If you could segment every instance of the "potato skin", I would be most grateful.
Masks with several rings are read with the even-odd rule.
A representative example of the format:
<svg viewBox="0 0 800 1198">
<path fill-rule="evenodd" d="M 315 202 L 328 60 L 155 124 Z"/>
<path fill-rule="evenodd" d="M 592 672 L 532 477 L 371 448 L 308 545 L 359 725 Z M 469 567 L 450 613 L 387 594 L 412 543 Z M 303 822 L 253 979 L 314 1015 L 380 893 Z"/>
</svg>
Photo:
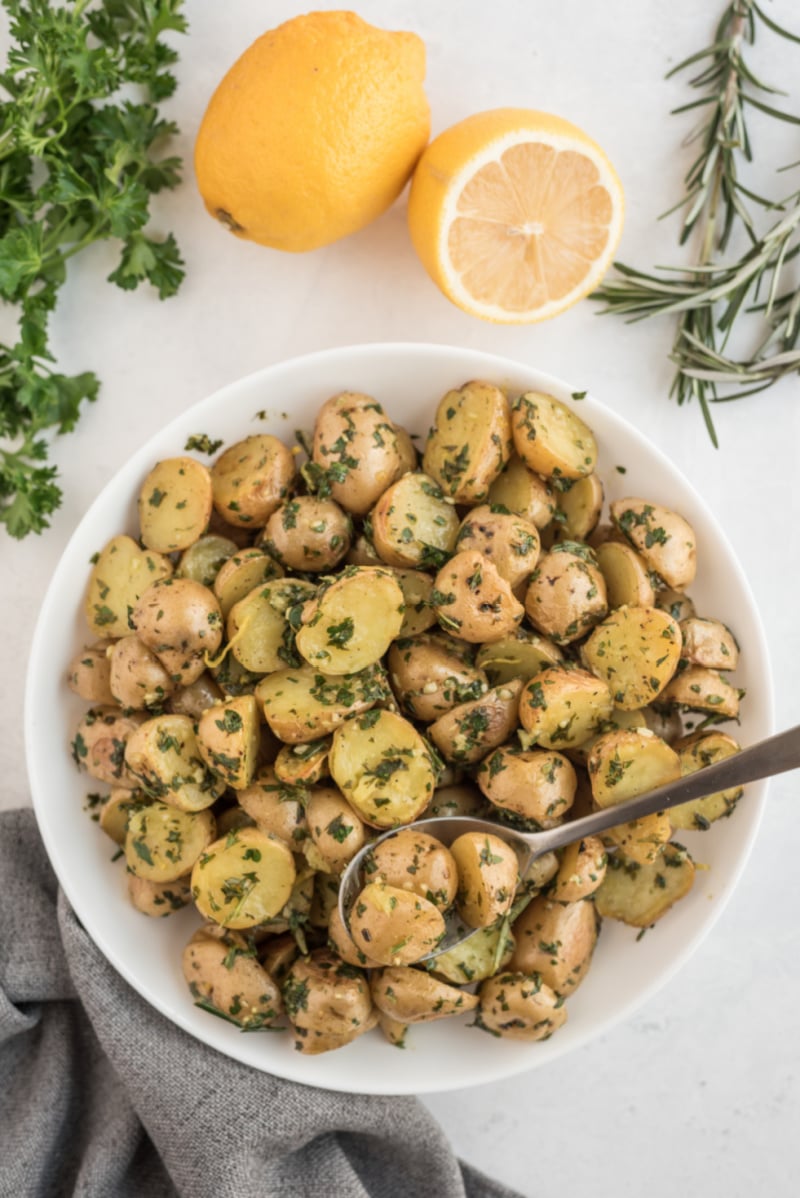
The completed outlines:
<svg viewBox="0 0 800 1198">
<path fill-rule="evenodd" d="M 597 445 L 592 431 L 580 418 L 573 409 L 549 395 L 537 392 L 528 392 L 518 397 L 512 406 L 512 430 L 514 445 L 517 453 L 531 470 L 548 478 L 578 479 L 592 473 L 597 459 Z"/>
<path fill-rule="evenodd" d="M 515 1040 L 535 1041 L 548 1039 L 566 1020 L 567 1012 L 562 999 L 536 974 L 529 976 L 519 973 L 503 973 L 483 982 L 479 990 L 480 1002 L 478 1025 L 493 1034 Z"/>
<path fill-rule="evenodd" d="M 358 895 L 350 913 L 349 931 L 354 944 L 372 958 L 385 965 L 409 965 L 420 960 L 435 949 L 445 931 L 444 919 L 438 908 L 425 898 L 406 890 L 379 882 L 369 882 Z"/>
<path fill-rule="evenodd" d="M 500 639 L 513 631 L 523 618 L 524 609 L 515 597 L 508 583 L 501 577 L 492 561 L 476 551 L 469 550 L 456 553 L 437 574 L 431 598 L 439 622 L 445 630 L 470 643 L 485 643 Z"/>
<path fill-rule="evenodd" d="M 324 488 L 343 509 L 356 515 L 364 516 L 386 489 L 403 471 L 405 459 L 399 448 L 395 427 L 380 404 L 371 397 L 358 392 L 341 392 L 323 404 L 316 418 L 313 440 L 312 461 L 324 481 Z"/>
<path fill-rule="evenodd" d="M 221 777 L 233 789 L 239 791 L 246 789 L 252 781 L 256 770 L 260 740 L 260 725 L 257 701 L 253 695 L 244 695 L 237 698 L 230 698 L 206 710 L 199 719 L 197 730 L 197 744 L 200 754 L 211 770 Z"/>
<path fill-rule="evenodd" d="M 478 698 L 489 689 L 485 672 L 474 666 L 471 653 L 467 646 L 442 633 L 423 634 L 413 638 L 397 638 L 390 648 L 387 661 L 391 683 L 402 710 L 411 717 L 422 722 L 431 722 L 460 703 Z"/>
<path fill-rule="evenodd" d="M 513 745 L 500 747 L 484 759 L 477 772 L 476 779 L 482 791 L 494 806 L 537 824 L 540 828 L 549 828 L 558 825 L 571 807 L 577 785 L 574 767 L 566 757 L 557 752 L 538 749 L 522 751 Z"/>
<path fill-rule="evenodd" d="M 211 469 L 214 508 L 227 523 L 235 526 L 256 529 L 264 526 L 272 513 L 289 492 L 295 476 L 295 460 L 289 449 L 277 438 L 268 434 L 258 434 L 246 438 L 229 447 L 214 463 Z"/>
<path fill-rule="evenodd" d="M 140 640 L 160 658 L 165 652 L 180 655 L 196 656 L 203 654 L 213 655 L 221 644 L 223 632 L 222 614 L 216 598 L 211 590 L 190 579 L 170 578 L 154 584 L 143 592 L 132 613 L 131 622 Z"/>
<path fill-rule="evenodd" d="M 509 460 L 512 446 L 509 402 L 503 392 L 493 384 L 481 381 L 472 381 L 446 394 L 438 405 L 434 425 L 429 433 L 423 457 L 423 467 L 457 503 L 476 504 L 485 499 L 490 487 Z"/>
<path fill-rule="evenodd" d="M 192 936 L 183 952 L 183 974 L 195 999 L 208 1004 L 244 1028 L 252 1030 L 273 1024 L 282 1012 L 283 1006 L 279 988 L 258 960 L 244 937 L 232 932 L 219 933 L 218 929 L 201 928 Z"/>
<path fill-rule="evenodd" d="M 530 743 L 544 748 L 557 749 L 579 746 L 597 732 L 604 722 L 611 718 L 614 705 L 607 683 L 587 671 L 554 666 L 543 670 L 529 681 L 522 691 L 519 703 L 519 717 Z"/>
<path fill-rule="evenodd" d="M 581 637 L 604 617 L 608 610 L 605 581 L 590 550 L 583 548 L 572 542 L 562 542 L 541 558 L 529 581 L 524 600 L 526 614 L 534 628 L 558 644 L 567 644 Z"/>
<path fill-rule="evenodd" d="M 122 707 L 134 710 L 141 710 L 156 706 L 161 706 L 174 690 L 174 683 L 170 675 L 154 653 L 143 644 L 136 635 L 132 634 L 122 638 L 113 645 L 108 658 L 109 674 L 109 686 L 114 698 Z"/>
<path fill-rule="evenodd" d="M 519 717 L 519 705 L 522 683 L 517 679 L 490 689 L 479 699 L 454 707 L 429 726 L 428 735 L 447 762 L 462 764 L 473 764 L 508 739 L 517 726 Z"/>
<path fill-rule="evenodd" d="M 515 851 L 499 837 L 481 832 L 465 832 L 450 845 L 450 851 L 455 861 L 458 874 L 457 907 L 462 918 L 470 927 L 479 928 L 488 927 L 505 914 L 512 905 L 519 877 L 519 863 Z"/>
<path fill-rule="evenodd" d="M 436 481 L 425 473 L 416 472 L 404 475 L 379 497 L 370 515 L 371 537 L 373 546 L 380 560 L 389 567 L 419 569 L 442 565 L 453 551 L 458 531 L 459 519 L 453 501 L 449 501 Z"/>
<path fill-rule="evenodd" d="M 114 705 L 115 699 L 110 687 L 110 666 L 108 651 L 113 647 L 114 641 L 104 639 L 86 647 L 74 656 L 68 668 L 67 681 L 70 690 L 92 705 Z"/>
<path fill-rule="evenodd" d="M 602 840 L 598 837 L 589 836 L 575 842 L 565 848 L 561 857 L 557 872 L 549 892 L 550 897 L 562 903 L 571 903 L 590 896 L 601 885 L 606 873 L 608 860 Z"/>
<path fill-rule="evenodd" d="M 696 571 L 696 539 L 693 529 L 683 517 L 660 505 L 635 498 L 625 498 L 612 503 L 610 509 L 612 520 L 628 541 L 642 556 L 649 567 L 671 588 L 682 591 L 693 582 Z"/>
<path fill-rule="evenodd" d="M 369 983 L 374 1003 L 382 1013 L 402 1023 L 413 1023 L 426 1022 L 474 1010 L 478 1004 L 478 997 L 438 979 L 421 970 L 404 967 L 388 967 L 374 972 Z"/>
<path fill-rule="evenodd" d="M 532 573 L 538 563 L 541 547 L 540 536 L 535 524 L 511 513 L 506 512 L 489 505 L 482 505 L 471 510 L 461 523 L 455 547 L 459 551 L 474 550 L 492 561 L 501 577 L 516 591 Z"/>
<path fill-rule="evenodd" d="M 364 845 L 366 836 L 364 823 L 345 798 L 336 788 L 319 786 L 312 789 L 306 808 L 306 821 L 310 837 L 331 873 L 337 874 L 342 872 L 352 858 Z"/>
<path fill-rule="evenodd" d="M 514 922 L 513 929 L 516 945 L 508 969 L 527 975 L 536 974 L 557 994 L 566 996 L 575 991 L 587 974 L 597 941 L 600 921 L 593 903 L 587 899 L 566 904 L 554 901 L 547 895 L 540 895 L 534 899 Z"/>
<path fill-rule="evenodd" d="M 351 1038 L 356 1029 L 363 1029 L 372 1012 L 372 1001 L 366 977 L 361 970 L 345 963 L 329 949 L 319 949 L 297 959 L 290 968 L 281 986 L 286 1013 L 295 1031 L 303 1039 L 310 1034 Z"/>
<path fill-rule="evenodd" d="M 442 911 L 448 909 L 455 900 L 458 883 L 457 867 L 452 854 L 442 843 L 419 828 L 407 828 L 380 842 L 364 860 L 364 873 L 371 881 L 384 883 L 398 889 L 403 889 L 427 899 Z"/>
<path fill-rule="evenodd" d="M 352 538 L 352 520 L 333 499 L 307 495 L 286 500 L 268 519 L 261 543 L 280 564 L 292 570 L 308 573 L 317 573 L 335 568 L 349 552 Z"/>
<path fill-rule="evenodd" d="M 143 914 L 157 918 L 162 918 L 170 915 L 191 903 L 191 888 L 186 878 L 179 879 L 175 882 L 154 882 L 128 873 L 128 895 L 133 906 Z"/>
<path fill-rule="evenodd" d="M 156 581 L 171 577 L 174 568 L 168 558 L 154 552 L 143 549 L 129 536 L 121 535 L 111 539 L 100 552 L 91 572 L 84 607 L 86 618 L 93 635 L 104 638 L 117 638 L 127 635 L 131 630 L 128 619 L 129 609 L 135 607 L 143 593 Z"/>
<path fill-rule="evenodd" d="M 80 768 L 85 769 L 94 778 L 114 786 L 123 786 L 133 790 L 138 783 L 126 766 L 125 751 L 127 742 L 143 721 L 144 715 L 137 713 L 125 714 L 116 706 L 92 707 L 80 721 L 71 746 L 73 759 Z"/>
</svg>

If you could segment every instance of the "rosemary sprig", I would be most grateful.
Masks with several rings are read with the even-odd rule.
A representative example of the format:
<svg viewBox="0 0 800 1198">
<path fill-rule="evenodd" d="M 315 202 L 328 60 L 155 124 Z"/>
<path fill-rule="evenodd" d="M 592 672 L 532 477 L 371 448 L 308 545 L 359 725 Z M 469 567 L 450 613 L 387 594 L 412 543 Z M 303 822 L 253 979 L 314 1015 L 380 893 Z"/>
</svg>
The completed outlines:
<svg viewBox="0 0 800 1198">
<path fill-rule="evenodd" d="M 748 189 L 739 179 L 739 163 L 753 159 L 746 117 L 750 107 L 777 119 L 800 125 L 800 118 L 772 105 L 764 98 L 778 93 L 755 75 L 744 58 L 744 46 L 754 44 L 758 25 L 799 44 L 800 38 L 781 27 L 753 0 L 733 0 L 725 8 L 711 45 L 677 65 L 670 76 L 700 62 L 702 67 L 689 83 L 703 95 L 674 110 L 677 114 L 701 108 L 705 115 L 686 141 L 701 146 L 685 177 L 685 195 L 667 214 L 685 207 L 679 242 L 683 245 L 695 231 L 699 240 L 696 262 L 688 268 L 658 268 L 662 274 L 648 274 L 616 262 L 617 275 L 593 294 L 605 303 L 602 313 L 615 312 L 636 320 L 658 314 L 677 313 L 678 321 L 670 357 L 677 367 L 670 393 L 680 404 L 697 399 L 713 444 L 718 445 L 709 404 L 729 400 L 765 389 L 782 377 L 800 369 L 800 289 L 785 285 L 786 267 L 800 251 L 800 191 L 777 203 Z M 740 361 L 725 353 L 725 346 L 741 311 L 759 314 L 761 334 L 752 356 Z M 751 246 L 737 261 L 719 263 L 736 228 L 743 229 Z M 752 206 L 784 214 L 763 233 L 758 232 Z M 721 387 L 738 389 L 721 393 Z"/>
</svg>

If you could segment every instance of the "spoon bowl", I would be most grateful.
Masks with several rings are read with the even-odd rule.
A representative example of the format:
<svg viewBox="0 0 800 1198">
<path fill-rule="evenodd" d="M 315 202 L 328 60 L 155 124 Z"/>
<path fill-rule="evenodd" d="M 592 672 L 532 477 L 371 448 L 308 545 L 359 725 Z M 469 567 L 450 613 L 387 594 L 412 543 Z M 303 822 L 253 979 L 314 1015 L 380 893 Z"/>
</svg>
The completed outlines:
<svg viewBox="0 0 800 1198">
<path fill-rule="evenodd" d="M 419 829 L 449 847 L 458 837 L 469 832 L 495 835 L 515 850 L 519 860 L 519 873 L 522 878 L 536 858 L 586 837 L 597 835 L 623 822 L 637 819 L 724 790 L 800 768 L 800 729 L 798 725 L 702 769 L 628 801 L 544 831 L 522 832 L 489 820 L 468 816 L 442 816 L 418 821 L 386 832 L 363 847 L 349 863 L 341 879 L 338 901 L 340 918 L 349 930 L 349 913 L 364 884 L 363 861 L 377 845 L 408 828 Z M 471 936 L 477 929 L 467 925 L 454 907 L 445 913 L 445 931 L 434 950 L 418 960 L 424 962 L 433 959 Z"/>
</svg>

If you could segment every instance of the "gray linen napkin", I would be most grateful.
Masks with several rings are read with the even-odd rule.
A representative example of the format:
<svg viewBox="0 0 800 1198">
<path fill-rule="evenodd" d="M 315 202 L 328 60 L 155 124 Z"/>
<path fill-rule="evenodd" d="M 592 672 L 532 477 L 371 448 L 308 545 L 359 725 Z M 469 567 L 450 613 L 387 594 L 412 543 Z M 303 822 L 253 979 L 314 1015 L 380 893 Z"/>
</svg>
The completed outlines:
<svg viewBox="0 0 800 1198">
<path fill-rule="evenodd" d="M 299 1085 L 251 1069 L 202 1045 L 152 1009 L 114 971 L 84 931 L 59 889 L 40 840 L 32 810 L 0 812 L 0 1198 L 80 1195 L 89 1198 L 363 1198 L 519 1198 L 455 1158 L 439 1126 L 416 1098 L 341 1095 Z"/>
</svg>

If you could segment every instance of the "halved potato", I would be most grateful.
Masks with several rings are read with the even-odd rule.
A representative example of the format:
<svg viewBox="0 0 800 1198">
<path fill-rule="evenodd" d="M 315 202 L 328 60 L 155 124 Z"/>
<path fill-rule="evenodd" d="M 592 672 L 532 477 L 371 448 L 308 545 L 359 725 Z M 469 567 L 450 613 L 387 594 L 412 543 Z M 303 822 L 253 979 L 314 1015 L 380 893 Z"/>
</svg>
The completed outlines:
<svg viewBox="0 0 800 1198">
<path fill-rule="evenodd" d="M 429 748 L 411 723 L 393 712 L 378 710 L 347 721 L 335 731 L 329 755 L 331 776 L 350 804 L 366 823 L 379 828 L 389 828 L 410 822 L 418 817 L 431 800 L 436 780 L 436 773 Z"/>
<path fill-rule="evenodd" d="M 449 908 L 455 899 L 458 882 L 456 863 L 450 851 L 437 839 L 418 828 L 403 829 L 377 844 L 364 859 L 364 872 L 370 881 L 383 883 L 422 896 L 442 910 Z"/>
<path fill-rule="evenodd" d="M 391 646 L 387 661 L 391 683 L 401 708 L 411 717 L 423 722 L 431 722 L 460 703 L 480 697 L 488 688 L 487 675 L 473 664 L 473 652 L 470 646 L 443 633 L 433 634 L 424 633 L 415 638 L 398 638 Z"/>
<path fill-rule="evenodd" d="M 480 832 L 465 832 L 450 845 L 450 851 L 455 861 L 458 874 L 457 906 L 460 916 L 468 926 L 475 928 L 488 927 L 510 910 L 519 879 L 519 863 L 516 852 L 503 840 L 496 836 Z"/>
<path fill-rule="evenodd" d="M 362 848 L 365 842 L 365 827 L 363 821 L 341 793 L 333 787 L 316 787 L 311 790 L 306 807 L 306 822 L 311 840 L 320 854 L 329 872 L 340 874 L 355 854 Z"/>
<path fill-rule="evenodd" d="M 429 726 L 428 734 L 444 758 L 449 762 L 471 764 L 479 760 L 510 737 L 519 722 L 519 705 L 522 683 L 516 679 L 489 690 L 479 699 L 454 707 Z"/>
<path fill-rule="evenodd" d="M 324 674 L 308 665 L 296 669 L 276 670 L 258 683 L 254 693 L 262 706 L 266 721 L 273 733 L 282 741 L 289 744 L 308 743 L 334 731 L 349 716 L 361 713 L 392 697 L 384 672 L 376 665 L 353 675 L 332 676 Z"/>
<path fill-rule="evenodd" d="M 272 580 L 283 576 L 283 569 L 277 562 L 258 548 L 243 549 L 231 556 L 220 569 L 214 580 L 213 589 L 218 600 L 223 617 L 227 618 L 229 612 L 236 604 L 255 589 Z"/>
<path fill-rule="evenodd" d="M 433 578 L 422 570 L 391 568 L 391 572 L 397 581 L 403 593 L 404 611 L 399 636 L 403 638 L 416 636 L 436 624 L 436 617 L 429 600 L 433 586 Z"/>
<path fill-rule="evenodd" d="M 489 489 L 487 501 L 491 506 L 504 509 L 533 523 L 540 531 L 551 523 L 557 507 L 555 494 L 549 483 L 529 469 L 516 453 L 512 453 L 509 462 Z"/>
<path fill-rule="evenodd" d="M 296 649 L 309 664 L 331 675 L 354 674 L 372 665 L 382 657 L 400 631 L 404 610 L 403 592 L 390 571 L 366 567 L 354 567 L 346 571 L 316 598 L 309 601 L 303 609 L 301 626 L 296 637 Z"/>
<path fill-rule="evenodd" d="M 596 739 L 587 762 L 594 800 L 600 808 L 615 806 L 680 778 L 681 771 L 678 753 L 646 728 L 635 730 L 620 729 L 609 731 Z"/>
<path fill-rule="evenodd" d="M 455 548 L 460 552 L 471 550 L 477 552 L 492 561 L 499 574 L 515 592 L 532 573 L 539 559 L 541 546 L 539 533 L 536 525 L 515 515 L 488 505 L 482 505 L 471 510 L 461 523 Z"/>
<path fill-rule="evenodd" d="M 485 499 L 490 487 L 509 460 L 512 449 L 510 410 L 507 396 L 495 384 L 476 380 L 446 394 L 437 407 L 434 426 L 429 433 L 423 457 L 423 467 L 457 503 L 476 504 Z"/>
<path fill-rule="evenodd" d="M 381 560 L 390 566 L 405 568 L 440 567 L 453 552 L 458 531 L 459 519 L 453 501 L 447 499 L 438 483 L 429 475 L 422 473 L 411 473 L 403 476 L 380 496 L 370 516 L 373 544 Z"/>
<path fill-rule="evenodd" d="M 399 1022 L 406 1023 L 425 1022 L 464 1013 L 475 1009 L 479 1003 L 476 996 L 438 979 L 421 970 L 404 967 L 389 967 L 376 972 L 371 979 L 371 991 L 374 1003 L 384 1014 Z"/>
<path fill-rule="evenodd" d="M 319 410 L 315 423 L 311 463 L 303 469 L 321 498 L 331 495 L 345 510 L 357 515 L 365 515 L 378 498 L 406 467 L 405 448 L 401 451 L 395 426 L 379 403 L 370 396 L 356 392 L 343 392 L 327 400 Z"/>
<path fill-rule="evenodd" d="M 595 893 L 594 900 L 600 916 L 619 920 L 634 927 L 647 928 L 662 918 L 673 904 L 688 893 L 694 882 L 695 866 L 686 849 L 674 843 L 666 845 L 656 860 L 649 864 L 639 864 L 612 856 L 609 860 L 609 867 L 603 883 Z"/>
<path fill-rule="evenodd" d="M 494 806 L 545 828 L 555 827 L 563 819 L 573 802 L 576 786 L 575 770 L 569 760 L 560 753 L 541 749 L 521 750 L 515 745 L 504 745 L 485 757 L 478 769 L 476 779 L 482 791 Z"/>
<path fill-rule="evenodd" d="M 200 752 L 194 723 L 189 716 L 166 714 L 151 718 L 140 725 L 129 738 L 125 750 L 125 761 L 128 769 L 149 795 L 185 812 L 197 812 L 210 807 L 226 788 L 226 781 L 209 768 Z"/>
<path fill-rule="evenodd" d="M 369 882 L 358 894 L 350 912 L 349 932 L 353 942 L 371 958 L 385 965 L 408 965 L 420 960 L 435 949 L 445 933 L 445 923 L 440 910 L 432 903 L 419 895 L 382 883 Z"/>
<path fill-rule="evenodd" d="M 604 617 L 608 610 L 605 582 L 591 550 L 575 542 L 565 541 L 554 545 L 553 549 L 542 557 L 531 576 L 524 598 L 525 610 L 531 623 L 539 631 L 559 644 L 566 644 L 581 637 Z"/>
<path fill-rule="evenodd" d="M 260 542 L 280 563 L 289 569 L 307 573 L 320 573 L 335 568 L 349 551 L 352 537 L 352 520 L 333 499 L 309 495 L 300 495 L 286 501 L 270 516 Z"/>
<path fill-rule="evenodd" d="M 139 727 L 145 718 L 142 713 L 125 713 L 117 706 L 102 706 L 92 708 L 85 713 L 79 724 L 71 744 L 72 757 L 79 769 L 84 769 L 94 778 L 112 785 L 135 788 L 137 784 L 135 777 L 127 767 L 125 757 L 126 744 Z"/>
<path fill-rule="evenodd" d="M 223 779 L 226 784 L 238 792 L 249 786 L 256 771 L 260 742 L 260 725 L 257 701 L 253 695 L 245 695 L 240 697 L 230 698 L 219 704 L 206 710 L 200 718 L 197 729 L 197 746 L 201 755 L 211 769 Z"/>
<path fill-rule="evenodd" d="M 191 889 L 187 878 L 183 878 L 173 882 L 156 882 L 128 873 L 128 896 L 133 906 L 143 914 L 156 918 L 166 917 L 183 908 L 191 903 Z"/>
<path fill-rule="evenodd" d="M 272 513 L 288 493 L 295 476 L 295 459 L 291 451 L 277 438 L 268 434 L 256 434 L 236 443 L 223 452 L 211 468 L 214 507 L 225 521 L 233 526 L 259 528 L 264 526 Z"/>
<path fill-rule="evenodd" d="M 204 917 L 225 927 L 243 929 L 256 926 L 278 915 L 289 899 L 296 878 L 296 870 L 292 853 L 284 842 L 257 828 L 243 828 L 210 844 L 196 862 L 192 871 L 192 895 L 199 910 Z"/>
<path fill-rule="evenodd" d="M 186 549 L 200 538 L 207 528 L 212 508 L 212 488 L 211 475 L 207 467 L 195 459 L 188 457 L 177 457 L 158 462 L 149 473 L 142 484 L 138 501 L 138 511 L 142 542 L 149 549 L 163 554 Z"/>
<path fill-rule="evenodd" d="M 215 534 L 205 534 L 195 541 L 182 553 L 176 572 L 177 576 L 190 578 L 205 586 L 212 587 L 220 569 L 237 551 L 238 545 L 229 538 Z"/>
<path fill-rule="evenodd" d="M 657 589 L 655 605 L 666 611 L 679 623 L 697 614 L 694 603 L 690 597 L 681 591 L 670 588 Z"/>
<path fill-rule="evenodd" d="M 592 473 L 597 459 L 597 447 L 593 433 L 573 409 L 549 395 L 531 391 L 520 396 L 512 405 L 512 427 L 515 450 L 530 469 L 549 479 L 556 478 L 578 479 Z"/>
<path fill-rule="evenodd" d="M 581 656 L 585 665 L 606 682 L 618 707 L 628 710 L 644 707 L 657 698 L 665 702 L 664 693 L 678 666 L 681 653 L 680 628 L 674 619 L 661 609 L 650 607 L 622 607 L 610 613 L 593 631 L 581 649 Z"/>
<path fill-rule="evenodd" d="M 134 633 L 115 642 L 108 654 L 109 687 L 115 700 L 125 709 L 138 710 L 161 706 L 174 691 L 174 683 L 171 676 L 156 655 L 142 643 Z"/>
<path fill-rule="evenodd" d="M 699 666 L 691 665 L 677 673 L 657 696 L 657 706 L 676 707 L 736 719 L 739 713 L 740 691 L 716 671 Z"/>
<path fill-rule="evenodd" d="M 328 737 L 305 745 L 285 745 L 280 748 L 273 764 L 276 776 L 282 782 L 288 785 L 310 785 L 320 781 L 327 773 L 327 764 L 330 742 Z"/>
<path fill-rule="evenodd" d="M 652 607 L 655 603 L 655 593 L 647 565 L 641 557 L 629 544 L 609 539 L 595 549 L 595 553 L 598 565 L 605 581 L 609 607 L 613 609 L 624 606 Z"/>
<path fill-rule="evenodd" d="M 84 609 L 89 627 L 95 636 L 115 639 L 130 633 L 129 615 L 141 596 L 153 582 L 170 577 L 174 571 L 170 561 L 158 553 L 142 549 L 132 538 L 123 535 L 112 538 L 97 556 L 90 576 Z"/>
<path fill-rule="evenodd" d="M 302 664 L 295 646 L 295 633 L 286 615 L 293 606 L 304 602 L 316 592 L 313 584 L 297 579 L 277 579 L 256 587 L 230 609 L 226 627 L 229 650 L 245 669 L 251 673 L 264 674 L 288 666 Z"/>
<path fill-rule="evenodd" d="M 604 501 L 604 490 L 602 482 L 596 473 L 592 473 L 574 481 L 566 490 L 561 490 L 558 497 L 558 508 L 560 515 L 557 528 L 559 539 L 586 542 L 598 524 Z"/>
<path fill-rule="evenodd" d="M 431 596 L 431 601 L 440 624 L 445 630 L 470 643 L 485 643 L 500 639 L 513 631 L 523 618 L 524 609 L 515 597 L 509 584 L 499 573 L 491 560 L 472 550 L 464 550 L 455 554 L 437 574 Z"/>
<path fill-rule="evenodd" d="M 655 571 L 669 587 L 682 590 L 694 580 L 696 569 L 696 539 L 693 529 L 683 517 L 660 505 L 635 498 L 628 498 L 612 502 L 610 509 L 612 519 L 631 544 L 643 557 L 649 569 Z"/>
<path fill-rule="evenodd" d="M 309 790 L 303 785 L 288 785 L 277 777 L 272 767 L 263 767 L 249 787 L 237 794 L 239 804 L 261 830 L 281 838 L 296 852 L 308 835 L 305 811 L 309 798 Z"/>
<path fill-rule="evenodd" d="M 549 892 L 550 896 L 560 902 L 571 903 L 590 896 L 597 889 L 604 879 L 607 867 L 607 855 L 602 841 L 598 837 L 588 836 L 572 843 L 563 850 L 556 875 Z"/>
<path fill-rule="evenodd" d="M 203 927 L 192 936 L 183 952 L 183 974 L 195 999 L 201 1007 L 207 1005 L 245 1029 L 252 1030 L 272 1025 L 282 1013 L 282 1003 L 279 988 L 259 961 L 244 937 L 229 931 L 222 938 Z"/>
<path fill-rule="evenodd" d="M 519 706 L 519 719 L 525 731 L 524 745 L 527 749 L 535 744 L 548 749 L 579 746 L 597 732 L 604 722 L 611 717 L 614 705 L 608 686 L 603 680 L 583 670 L 552 665 L 532 678 L 522 690 Z"/>
<path fill-rule="evenodd" d="M 574 992 L 587 974 L 596 944 L 599 930 L 599 920 L 594 904 L 588 900 L 566 903 L 554 901 L 549 895 L 540 895 L 534 899 L 514 922 L 515 949 L 508 966 L 509 970 L 529 976 L 537 974 L 555 993 L 566 996 Z"/>
<path fill-rule="evenodd" d="M 215 820 L 209 809 L 193 813 L 181 811 L 156 799 L 144 806 L 138 806 L 128 814 L 125 842 L 125 856 L 128 869 L 134 874 L 154 882 L 173 882 L 186 876 L 215 837 Z"/>
<path fill-rule="evenodd" d="M 553 641 L 525 628 L 517 628 L 513 633 L 480 647 L 475 660 L 477 666 L 485 670 L 489 681 L 494 685 L 501 685 L 515 679 L 525 682 L 548 666 L 563 662 L 563 653 Z"/>
<path fill-rule="evenodd" d="M 479 992 L 480 1004 L 477 1025 L 494 1035 L 522 1041 L 535 1041 L 548 1039 L 566 1020 L 567 1013 L 563 997 L 558 995 L 536 974 L 529 976 L 518 973 L 502 973 L 483 982 Z"/>
<path fill-rule="evenodd" d="M 498 923 L 489 927 L 477 929 L 468 937 L 447 951 L 438 955 L 431 963 L 436 976 L 456 985 L 480 982 L 507 967 L 515 946 L 515 940 L 505 917 Z"/>
<path fill-rule="evenodd" d="M 110 686 L 110 667 L 109 652 L 114 645 L 114 641 L 103 639 L 83 649 L 74 656 L 68 669 L 67 682 L 70 690 L 92 705 L 113 705 L 115 698 Z"/>
<path fill-rule="evenodd" d="M 716 792 L 670 809 L 668 815 L 673 828 L 684 830 L 706 830 L 712 822 L 730 815 L 743 793 L 743 788 L 739 786 Z M 734 738 L 717 729 L 706 732 L 697 732 L 678 741 L 673 746 L 678 755 L 683 776 L 696 772 L 715 762 L 733 755 L 740 751 L 740 746 Z"/>
<path fill-rule="evenodd" d="M 738 645 L 730 629 L 719 620 L 689 617 L 680 622 L 682 641 L 682 657 L 691 664 L 718 670 L 734 670 L 738 664 L 739 650 Z"/>
</svg>

